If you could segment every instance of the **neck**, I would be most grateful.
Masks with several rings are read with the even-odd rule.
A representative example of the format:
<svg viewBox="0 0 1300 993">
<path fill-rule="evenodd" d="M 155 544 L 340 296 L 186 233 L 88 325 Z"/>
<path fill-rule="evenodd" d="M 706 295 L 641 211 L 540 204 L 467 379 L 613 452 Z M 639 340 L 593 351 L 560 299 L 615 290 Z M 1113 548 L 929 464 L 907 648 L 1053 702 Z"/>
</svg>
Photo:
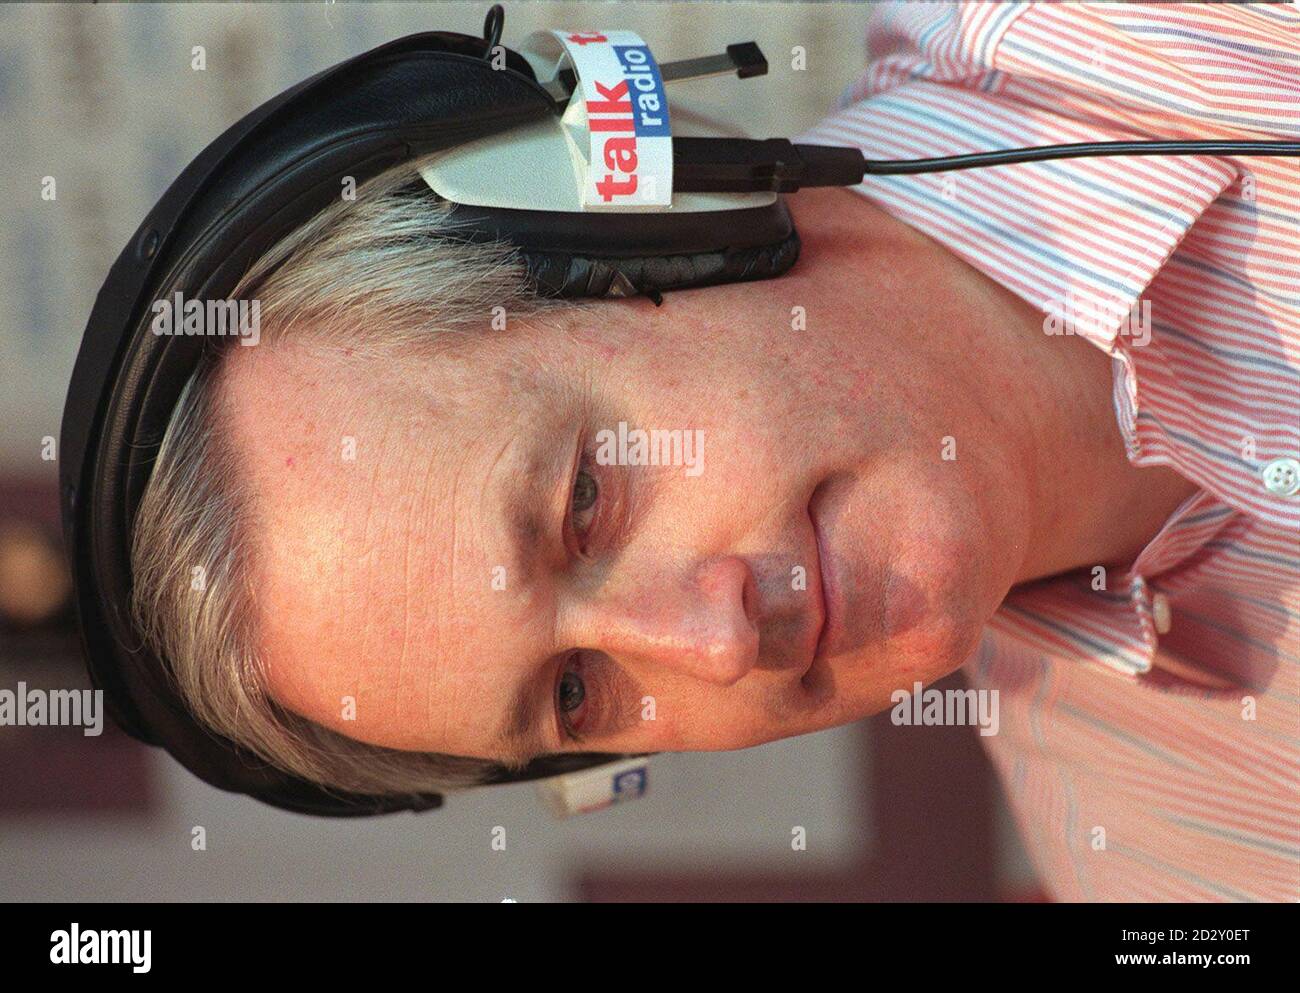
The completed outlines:
<svg viewBox="0 0 1300 993">
<path fill-rule="evenodd" d="M 1095 346 L 1080 337 L 1054 337 L 1043 334 L 1039 315 L 1036 337 L 1020 343 L 1032 357 L 1033 373 L 1023 378 L 1020 393 L 1022 415 L 1009 428 L 1026 470 L 1026 491 L 1034 495 L 1023 531 L 1027 547 L 1014 582 L 1023 583 L 1080 568 L 1106 567 L 1108 571 L 1128 568 L 1181 502 L 1197 490 L 1194 485 L 1165 467 L 1136 468 L 1129 462 L 1112 406 L 1112 359 Z"/>
<path fill-rule="evenodd" d="M 943 353 L 965 357 L 964 380 L 970 391 L 955 402 L 994 416 L 970 419 L 990 433 L 979 443 L 1004 454 L 999 464 L 984 463 L 989 473 L 984 490 L 1001 513 L 1007 546 L 1022 556 L 1012 586 L 1081 568 L 1106 567 L 1108 572 L 1129 567 L 1177 507 L 1198 488 L 1176 472 L 1164 467 L 1137 468 L 1129 462 L 1114 411 L 1112 358 L 1083 337 L 1046 335 L 1041 312 L 959 261 L 964 276 L 973 281 L 962 298 L 971 302 L 974 327 L 938 322 L 949 338 Z M 971 335 L 979 338 L 981 346 L 972 356 Z"/>
</svg>

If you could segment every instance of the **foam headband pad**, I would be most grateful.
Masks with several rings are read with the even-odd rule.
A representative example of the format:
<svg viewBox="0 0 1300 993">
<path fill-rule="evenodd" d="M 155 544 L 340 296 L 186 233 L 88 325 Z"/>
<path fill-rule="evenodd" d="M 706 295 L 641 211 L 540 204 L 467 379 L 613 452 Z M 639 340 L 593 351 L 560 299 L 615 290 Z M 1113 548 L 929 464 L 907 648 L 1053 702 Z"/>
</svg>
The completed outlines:
<svg viewBox="0 0 1300 993">
<path fill-rule="evenodd" d="M 257 108 L 206 148 L 169 188 L 117 259 L 95 303 L 70 384 L 61 435 L 61 500 L 82 635 L 92 680 L 116 721 L 137 739 L 164 747 L 197 775 L 218 788 L 245 793 L 286 809 L 325 815 L 356 815 L 439 806 L 441 798 L 342 796 L 272 768 L 234 744 L 199 727 L 172 690 L 165 666 L 145 649 L 130 620 L 130 534 L 155 454 L 178 398 L 205 352 L 201 336 L 158 336 L 149 332 L 150 302 L 182 292 L 187 299 L 226 299 L 253 260 L 337 198 L 345 176 L 359 184 L 404 161 L 518 126 L 555 112 L 555 104 L 521 56 L 507 51 L 507 71 L 491 69 L 484 40 L 442 31 L 402 38 L 320 73 Z M 602 294 L 624 288 L 619 272 L 638 290 L 666 289 L 779 274 L 794 263 L 799 242 L 782 201 L 765 208 L 726 211 L 726 226 L 710 215 L 523 216 L 540 212 L 457 207 L 478 217 L 477 237 L 503 237 L 518 244 L 539 290 L 567 295 Z M 522 773 L 495 781 L 532 779 L 591 766 L 619 756 L 577 754 L 539 760 Z"/>
<path fill-rule="evenodd" d="M 787 271 L 797 260 L 801 244 L 785 203 L 780 199 L 767 206 L 680 214 L 590 214 L 498 209 L 462 205 L 455 208 L 459 236 L 475 240 L 506 240 L 518 246 L 530 278 L 541 292 L 567 297 L 596 296 L 625 292 L 628 287 L 638 292 L 653 292 L 775 277 Z"/>
</svg>

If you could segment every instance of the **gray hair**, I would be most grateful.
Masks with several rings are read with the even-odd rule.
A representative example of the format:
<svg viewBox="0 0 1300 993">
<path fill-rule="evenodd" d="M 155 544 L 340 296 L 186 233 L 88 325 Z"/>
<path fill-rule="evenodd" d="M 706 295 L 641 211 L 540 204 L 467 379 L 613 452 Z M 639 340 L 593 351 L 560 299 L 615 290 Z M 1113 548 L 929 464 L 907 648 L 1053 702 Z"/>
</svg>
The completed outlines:
<svg viewBox="0 0 1300 993">
<path fill-rule="evenodd" d="M 280 707 L 269 695 L 250 604 L 256 594 L 249 542 L 243 529 L 252 518 L 251 498 L 236 455 L 221 430 L 221 356 L 229 353 L 221 348 L 199 365 L 172 415 L 135 520 L 131 552 L 134 616 L 149 647 L 167 664 L 179 694 L 198 721 L 280 769 L 336 791 L 391 795 L 450 791 L 482 784 L 489 775 L 511 766 L 503 761 L 391 749 L 356 741 Z M 258 299 L 262 342 L 292 334 L 393 356 L 430 336 L 483 327 L 495 306 L 506 307 L 513 322 L 575 305 L 538 296 L 527 279 L 524 264 L 508 245 L 457 240 L 453 211 L 419 180 L 420 159 L 387 171 L 359 188 L 354 200 L 340 199 L 266 252 L 242 278 L 230 297 Z"/>
</svg>

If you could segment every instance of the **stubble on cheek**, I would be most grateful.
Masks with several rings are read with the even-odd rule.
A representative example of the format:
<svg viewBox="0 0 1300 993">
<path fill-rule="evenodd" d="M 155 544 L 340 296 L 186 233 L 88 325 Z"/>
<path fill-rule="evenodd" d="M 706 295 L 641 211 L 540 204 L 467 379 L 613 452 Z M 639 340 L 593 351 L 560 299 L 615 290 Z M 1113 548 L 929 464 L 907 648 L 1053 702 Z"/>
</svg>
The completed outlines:
<svg viewBox="0 0 1300 993">
<path fill-rule="evenodd" d="M 925 590 L 908 576 L 892 569 L 885 580 L 883 595 L 883 635 L 887 642 L 904 636 L 920 624 L 929 611 L 929 600 Z"/>
</svg>

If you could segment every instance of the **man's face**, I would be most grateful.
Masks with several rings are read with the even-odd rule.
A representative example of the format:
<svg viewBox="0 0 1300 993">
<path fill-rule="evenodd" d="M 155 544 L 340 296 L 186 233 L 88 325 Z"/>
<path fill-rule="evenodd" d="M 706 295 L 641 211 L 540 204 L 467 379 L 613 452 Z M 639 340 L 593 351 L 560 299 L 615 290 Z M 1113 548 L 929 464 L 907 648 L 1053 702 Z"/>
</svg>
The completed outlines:
<svg viewBox="0 0 1300 993">
<path fill-rule="evenodd" d="M 255 496 L 256 604 L 272 695 L 286 707 L 353 738 L 387 747 L 491 758 L 571 751 L 672 751 L 738 748 L 847 723 L 889 706 L 891 693 L 949 672 L 962 662 L 1008 585 L 984 525 L 978 453 L 941 457 L 959 405 L 935 386 L 958 368 L 927 350 L 910 301 L 958 299 L 951 272 L 931 272 L 924 253 L 865 241 L 853 249 L 874 290 L 842 285 L 805 231 L 805 257 L 794 274 L 780 280 L 669 294 L 660 309 L 645 300 L 605 303 L 528 327 L 521 323 L 443 339 L 431 353 L 379 360 L 342 350 L 280 344 L 232 351 L 222 385 L 231 401 L 230 436 L 248 467 Z M 637 432 L 680 432 L 679 464 L 647 465 L 635 446 Z M 839 194 L 836 212 L 867 206 L 852 194 Z M 522 738 L 502 738 L 517 722 Z"/>
</svg>

